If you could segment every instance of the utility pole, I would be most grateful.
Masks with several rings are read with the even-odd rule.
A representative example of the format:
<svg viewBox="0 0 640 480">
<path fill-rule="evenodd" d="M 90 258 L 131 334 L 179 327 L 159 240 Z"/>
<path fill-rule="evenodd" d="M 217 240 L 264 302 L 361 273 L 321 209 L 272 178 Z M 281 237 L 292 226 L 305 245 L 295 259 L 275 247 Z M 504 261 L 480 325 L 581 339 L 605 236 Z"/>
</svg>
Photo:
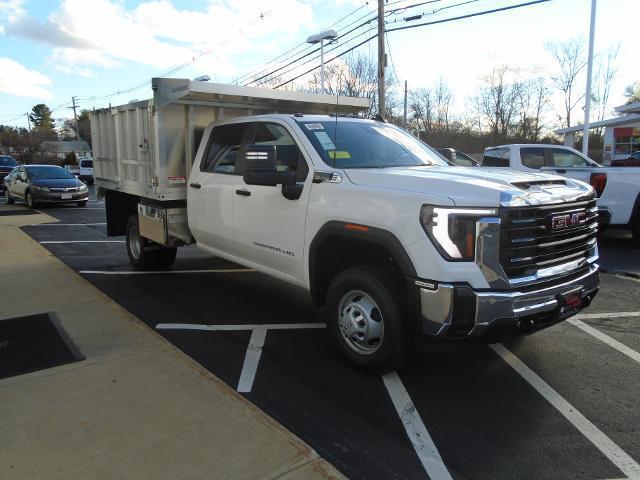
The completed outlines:
<svg viewBox="0 0 640 480">
<path fill-rule="evenodd" d="M 584 126 L 583 131 L 582 152 L 585 156 L 588 155 L 589 133 L 590 111 L 591 95 L 592 73 L 595 28 L 596 6 L 596 0 L 592 0 L 591 5 L 590 33 L 589 38 L 588 66 L 587 67 L 587 79 L 585 109 Z"/>
<path fill-rule="evenodd" d="M 406 130 L 407 124 L 407 80 L 405 80 L 404 93 L 404 105 L 403 122 L 403 126 Z"/>
<path fill-rule="evenodd" d="M 26 115 L 28 123 L 28 128 L 29 132 L 31 132 L 31 128 L 30 119 L 29 113 L 26 113 Z"/>
<path fill-rule="evenodd" d="M 76 137 L 78 142 L 80 142 L 79 125 L 76 109 L 75 96 L 72 96 L 72 102 L 73 106 L 72 106 L 74 114 L 75 121 L 76 127 Z"/>
<path fill-rule="evenodd" d="M 380 115 L 384 116 L 385 108 L 385 72 L 386 62 L 384 28 L 384 0 L 378 0 L 378 106 Z"/>
</svg>

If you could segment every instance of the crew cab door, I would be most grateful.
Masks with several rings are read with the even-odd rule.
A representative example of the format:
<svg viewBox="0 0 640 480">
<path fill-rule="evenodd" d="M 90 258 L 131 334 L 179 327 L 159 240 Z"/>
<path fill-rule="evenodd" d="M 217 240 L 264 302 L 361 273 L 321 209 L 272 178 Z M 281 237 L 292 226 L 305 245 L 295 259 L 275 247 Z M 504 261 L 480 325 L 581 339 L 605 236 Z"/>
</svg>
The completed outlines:
<svg viewBox="0 0 640 480">
<path fill-rule="evenodd" d="M 194 164 L 190 174 L 187 191 L 189 228 L 197 242 L 203 247 L 231 254 L 236 253 L 233 230 L 233 205 L 236 187 L 242 176 L 240 159 L 243 154 L 243 149 L 246 144 L 245 138 L 249 132 L 250 123 L 238 123 L 213 127 L 198 165 Z"/>
<path fill-rule="evenodd" d="M 253 123 L 247 145 L 276 146 L 277 151 L 277 171 L 295 171 L 297 185 L 281 186 L 247 185 L 241 177 L 236 177 L 239 181 L 236 185 L 233 198 L 233 210 L 235 239 L 238 256 L 285 276 L 295 283 L 302 283 L 302 262 L 305 244 L 305 229 L 308 199 L 312 185 L 312 174 L 309 167 L 309 163 L 291 131 L 282 123 L 271 121 Z"/>
<path fill-rule="evenodd" d="M 547 162 L 548 168 L 544 169 L 550 173 L 555 173 L 589 183 L 592 169 L 597 166 L 589 160 L 580 155 L 570 150 L 559 148 L 546 148 L 545 151 L 547 158 Z"/>
</svg>

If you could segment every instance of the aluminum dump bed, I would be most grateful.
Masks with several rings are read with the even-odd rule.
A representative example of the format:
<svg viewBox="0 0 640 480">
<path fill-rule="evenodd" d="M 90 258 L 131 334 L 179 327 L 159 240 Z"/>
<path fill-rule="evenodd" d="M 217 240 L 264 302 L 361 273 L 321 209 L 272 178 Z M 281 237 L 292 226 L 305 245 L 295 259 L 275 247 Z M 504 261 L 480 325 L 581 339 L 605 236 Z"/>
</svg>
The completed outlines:
<svg viewBox="0 0 640 480">
<path fill-rule="evenodd" d="M 153 98 L 106 109 L 93 111 L 90 115 L 95 179 L 100 192 L 105 189 L 115 190 L 158 201 L 186 200 L 186 182 L 204 130 L 211 122 L 230 117 L 274 113 L 328 114 L 336 112 L 353 114 L 367 110 L 370 101 L 362 98 L 342 97 L 250 87 L 245 87 L 169 78 L 152 78 Z"/>
</svg>

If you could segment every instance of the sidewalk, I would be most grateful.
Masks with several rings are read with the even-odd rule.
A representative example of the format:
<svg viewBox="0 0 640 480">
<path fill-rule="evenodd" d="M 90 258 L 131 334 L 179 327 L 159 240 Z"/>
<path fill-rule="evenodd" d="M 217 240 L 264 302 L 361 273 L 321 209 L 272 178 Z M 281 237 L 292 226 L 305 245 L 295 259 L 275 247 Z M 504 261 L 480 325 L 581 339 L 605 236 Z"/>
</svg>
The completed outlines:
<svg viewBox="0 0 640 480">
<path fill-rule="evenodd" d="M 251 479 L 255 478 L 312 479 L 343 478 L 341 474 L 304 443 L 79 276 L 20 230 L 17 226 L 57 221 L 46 215 L 0 216 L 0 320 L 37 313 L 53 312 L 86 360 L 0 380 L 0 479 Z M 0 204 L 0 210 L 19 208 Z"/>
</svg>

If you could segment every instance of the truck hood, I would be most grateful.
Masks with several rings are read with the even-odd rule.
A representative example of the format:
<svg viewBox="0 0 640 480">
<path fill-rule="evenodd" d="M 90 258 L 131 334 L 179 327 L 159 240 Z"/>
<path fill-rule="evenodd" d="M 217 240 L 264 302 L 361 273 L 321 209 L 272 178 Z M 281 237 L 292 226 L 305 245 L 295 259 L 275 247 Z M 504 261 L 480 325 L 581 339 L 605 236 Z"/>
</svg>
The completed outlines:
<svg viewBox="0 0 640 480">
<path fill-rule="evenodd" d="M 483 207 L 536 205 L 572 201 L 591 195 L 593 188 L 582 182 L 555 175 L 523 172 L 499 168 L 483 169 L 476 167 L 426 167 L 416 167 L 373 169 L 349 169 L 344 172 L 354 184 L 385 189 L 392 189 L 448 197 L 458 206 L 476 206 Z"/>
</svg>

